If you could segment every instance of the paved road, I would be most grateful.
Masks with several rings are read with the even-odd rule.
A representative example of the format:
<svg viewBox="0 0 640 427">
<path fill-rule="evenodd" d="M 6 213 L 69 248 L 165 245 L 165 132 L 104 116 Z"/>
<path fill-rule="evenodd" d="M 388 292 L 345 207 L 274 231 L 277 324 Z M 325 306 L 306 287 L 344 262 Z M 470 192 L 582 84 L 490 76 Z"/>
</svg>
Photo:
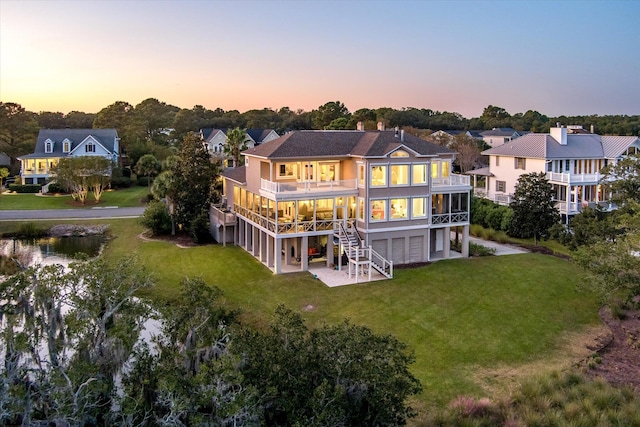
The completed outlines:
<svg viewBox="0 0 640 427">
<path fill-rule="evenodd" d="M 40 210 L 0 210 L 0 221 L 13 221 L 43 219 L 83 219 L 106 218 L 128 218 L 141 216 L 144 211 L 145 207 L 130 207 L 126 208 L 110 207 L 104 207 L 102 208 L 78 209 L 62 209 Z"/>
</svg>

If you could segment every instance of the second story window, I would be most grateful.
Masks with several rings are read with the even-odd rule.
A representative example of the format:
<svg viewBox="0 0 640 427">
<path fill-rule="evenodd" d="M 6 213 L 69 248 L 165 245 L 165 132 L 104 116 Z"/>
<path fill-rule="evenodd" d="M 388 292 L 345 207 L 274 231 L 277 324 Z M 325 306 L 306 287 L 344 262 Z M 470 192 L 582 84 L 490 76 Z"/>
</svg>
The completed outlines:
<svg viewBox="0 0 640 427">
<path fill-rule="evenodd" d="M 371 187 L 382 187 L 387 185 L 387 165 L 373 165 L 371 168 Z"/>
<path fill-rule="evenodd" d="M 495 158 L 495 165 L 498 166 L 499 166 L 499 162 L 500 158 L 501 157 L 497 156 Z"/>
<path fill-rule="evenodd" d="M 406 197 L 401 199 L 391 199 L 390 202 L 391 206 L 391 210 L 390 215 L 391 219 L 407 219 L 407 211 L 408 203 Z"/>
<path fill-rule="evenodd" d="M 412 215 L 411 213 L 412 218 L 425 218 L 427 215 L 427 199 L 423 197 L 421 198 L 413 198 L 412 201 Z"/>
<path fill-rule="evenodd" d="M 71 145 L 69 141 L 67 140 L 66 139 L 63 143 L 63 151 L 64 153 L 68 153 L 70 150 L 70 145 Z"/>
<path fill-rule="evenodd" d="M 525 158 L 517 157 L 515 159 L 515 169 L 522 169 L 522 170 L 526 169 L 526 160 Z"/>
<path fill-rule="evenodd" d="M 90 153 L 94 153 L 95 151 L 95 144 L 91 143 L 89 143 L 85 145 L 85 152 Z"/>
<path fill-rule="evenodd" d="M 295 178 L 296 176 L 296 164 L 294 163 L 281 163 L 279 164 L 278 165 L 278 178 Z"/>
<path fill-rule="evenodd" d="M 364 187 L 365 185 L 365 166 L 362 164 L 358 164 L 358 186 L 360 187 Z"/>
<path fill-rule="evenodd" d="M 46 141 L 45 146 L 45 152 L 48 153 L 52 153 L 53 151 L 53 143 L 50 141 Z"/>
<path fill-rule="evenodd" d="M 371 210 L 370 217 L 371 221 L 382 221 L 386 220 L 386 200 L 371 200 Z"/>
<path fill-rule="evenodd" d="M 496 192 L 500 192 L 504 193 L 506 190 L 506 182 L 504 181 L 496 181 Z"/>
</svg>

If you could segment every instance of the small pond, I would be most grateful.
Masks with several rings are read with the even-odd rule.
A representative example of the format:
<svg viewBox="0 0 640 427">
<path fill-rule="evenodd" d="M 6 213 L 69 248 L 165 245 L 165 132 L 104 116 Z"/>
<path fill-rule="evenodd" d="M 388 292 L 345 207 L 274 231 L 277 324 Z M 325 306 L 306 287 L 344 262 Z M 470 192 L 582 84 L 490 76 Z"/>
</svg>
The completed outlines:
<svg viewBox="0 0 640 427">
<path fill-rule="evenodd" d="M 7 257 L 16 256 L 23 265 L 33 265 L 40 264 L 44 265 L 57 264 L 67 265 L 74 255 L 79 253 L 83 253 L 90 257 L 95 257 L 99 254 L 105 242 L 105 236 L 95 235 L 80 237 L 51 237 L 25 240 L 21 239 L 0 239 L 0 255 Z"/>
</svg>

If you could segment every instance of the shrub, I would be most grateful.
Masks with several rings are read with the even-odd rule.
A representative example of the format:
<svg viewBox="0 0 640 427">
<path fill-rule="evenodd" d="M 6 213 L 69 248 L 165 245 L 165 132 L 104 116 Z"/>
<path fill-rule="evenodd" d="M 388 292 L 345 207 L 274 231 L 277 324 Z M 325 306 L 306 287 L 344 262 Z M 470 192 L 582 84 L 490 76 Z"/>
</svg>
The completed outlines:
<svg viewBox="0 0 640 427">
<path fill-rule="evenodd" d="M 487 225 L 495 230 L 501 230 L 501 226 L 505 209 L 504 207 L 497 207 L 488 211 L 485 218 L 485 221 Z"/>
<path fill-rule="evenodd" d="M 159 201 L 151 201 L 140 218 L 140 223 L 151 230 L 153 234 L 162 235 L 171 233 L 171 218 L 165 204 Z"/>
<path fill-rule="evenodd" d="M 210 242 L 212 238 L 209 227 L 210 223 L 209 221 L 209 217 L 207 212 L 203 212 L 195 217 L 191 223 L 189 227 L 189 232 L 194 243 L 205 243 Z"/>
<path fill-rule="evenodd" d="M 38 193 L 41 189 L 42 185 L 38 184 L 27 184 L 23 185 L 19 184 L 12 184 L 10 185 L 9 186 L 9 190 L 18 193 Z"/>
<path fill-rule="evenodd" d="M 114 188 L 127 188 L 131 186 L 131 180 L 129 177 L 121 176 L 122 177 L 112 178 L 111 183 L 111 187 Z"/>
<path fill-rule="evenodd" d="M 48 189 L 49 193 L 66 193 L 67 191 L 67 189 L 63 187 L 63 186 L 56 182 L 50 183 Z"/>
<path fill-rule="evenodd" d="M 493 248 L 489 248 L 482 245 L 471 242 L 469 244 L 469 255 L 474 257 L 487 256 L 494 255 L 497 249 Z"/>
<path fill-rule="evenodd" d="M 146 176 L 142 176 L 137 178 L 136 183 L 137 186 L 148 186 L 149 184 L 150 179 L 152 183 L 152 178 L 150 178 Z"/>
</svg>

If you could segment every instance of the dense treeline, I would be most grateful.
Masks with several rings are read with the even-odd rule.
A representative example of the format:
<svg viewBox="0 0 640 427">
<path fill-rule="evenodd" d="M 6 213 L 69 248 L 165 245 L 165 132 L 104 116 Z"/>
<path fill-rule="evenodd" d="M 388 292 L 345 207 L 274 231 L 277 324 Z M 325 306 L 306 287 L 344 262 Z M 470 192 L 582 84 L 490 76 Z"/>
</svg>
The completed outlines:
<svg viewBox="0 0 640 427">
<path fill-rule="evenodd" d="M 581 125 L 587 129 L 593 125 L 596 133 L 616 135 L 640 135 L 640 116 L 617 115 L 613 116 L 570 116 L 550 117 L 533 110 L 522 113 L 511 114 L 501 107 L 490 105 L 486 107 L 480 117 L 468 119 L 458 113 L 411 107 L 399 109 L 385 107 L 374 109 L 364 108 L 350 112 L 341 101 L 328 102 L 311 111 L 295 110 L 285 107 L 276 110 L 268 108 L 249 110 L 243 113 L 236 110 L 210 109 L 197 105 L 189 109 L 177 107 L 150 97 L 135 106 L 123 101 L 117 101 L 94 114 L 75 111 L 65 114 L 58 112 L 29 112 L 17 103 L 0 103 L 0 152 L 6 152 L 13 160 L 17 156 L 32 152 L 38 130 L 42 128 L 100 128 L 113 127 L 117 129 L 123 151 L 133 158 L 139 158 L 139 154 L 154 152 L 159 158 L 164 157 L 161 148 L 171 146 L 174 141 L 181 141 L 188 132 L 208 127 L 217 128 L 271 128 L 281 134 L 288 130 L 311 129 L 355 129 L 357 122 L 364 122 L 366 129 L 376 129 L 376 123 L 382 121 L 389 127 L 409 127 L 420 129 L 488 130 L 497 127 L 510 127 L 522 131 L 545 132 L 556 123 Z"/>
</svg>

